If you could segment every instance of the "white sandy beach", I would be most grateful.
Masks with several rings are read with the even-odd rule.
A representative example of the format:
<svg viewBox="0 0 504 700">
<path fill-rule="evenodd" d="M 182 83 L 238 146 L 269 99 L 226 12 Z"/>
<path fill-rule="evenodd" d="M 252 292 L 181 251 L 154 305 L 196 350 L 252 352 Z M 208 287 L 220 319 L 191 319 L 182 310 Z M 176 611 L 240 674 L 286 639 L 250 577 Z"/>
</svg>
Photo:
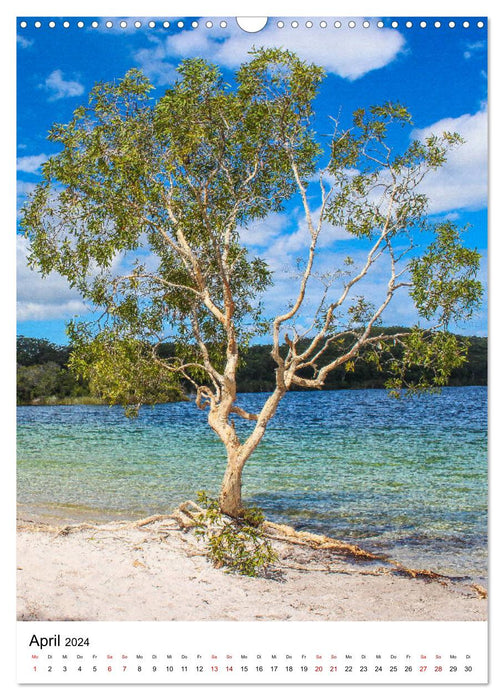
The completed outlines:
<svg viewBox="0 0 504 700">
<path fill-rule="evenodd" d="M 156 522 L 141 527 L 134 524 L 112 524 L 62 531 L 62 526 L 25 521 L 18 522 L 17 588 L 18 620 L 88 620 L 92 621 L 197 620 L 485 620 L 487 616 L 487 600 L 469 583 L 456 585 L 445 579 L 429 580 L 394 574 L 378 561 L 364 564 L 347 557 L 327 558 L 326 554 L 307 547 L 274 542 L 280 558 L 272 577 L 250 578 L 216 569 L 206 558 L 201 544 L 192 533 L 174 526 L 172 521 Z"/>
</svg>

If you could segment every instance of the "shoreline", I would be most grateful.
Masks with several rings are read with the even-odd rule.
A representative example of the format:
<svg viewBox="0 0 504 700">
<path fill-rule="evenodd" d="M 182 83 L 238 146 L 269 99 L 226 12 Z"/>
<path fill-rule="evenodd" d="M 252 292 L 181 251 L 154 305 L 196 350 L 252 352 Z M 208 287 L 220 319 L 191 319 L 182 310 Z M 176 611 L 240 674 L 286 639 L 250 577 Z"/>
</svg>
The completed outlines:
<svg viewBox="0 0 504 700">
<path fill-rule="evenodd" d="M 87 406 L 118 407 L 122 409 L 122 404 L 112 404 L 102 399 L 89 395 L 90 396 L 70 397 L 42 396 L 28 402 L 16 401 L 16 408 L 38 406 L 48 407 L 71 406 Z M 321 392 L 363 391 L 375 390 L 380 391 L 388 391 L 384 384 L 373 383 L 369 384 L 360 384 L 325 387 L 316 389 L 301 387 L 289 390 L 293 393 L 317 393 Z M 174 403 L 193 402 L 195 395 L 188 393 L 168 401 L 158 401 L 151 404 L 146 404 L 142 407 L 150 407 L 160 405 L 168 405 Z M 451 389 L 488 388 L 488 382 L 475 383 L 471 382 L 468 383 L 454 383 L 441 387 L 441 389 Z M 270 388 L 239 390 L 237 395 L 258 394 L 269 395 L 274 389 L 274 384 Z"/>
<path fill-rule="evenodd" d="M 59 527 L 71 526 L 83 522 L 105 525 L 111 522 L 121 521 L 134 523 L 136 519 L 141 519 L 149 516 L 149 512 L 143 508 L 133 512 L 130 508 L 122 510 L 105 510 L 82 505 L 42 505 L 17 503 L 17 521 L 31 522 L 40 525 L 44 525 Z M 416 569 L 428 568 L 439 573 L 445 578 L 454 582 L 473 583 L 488 588 L 488 571 L 476 569 L 460 571 L 453 568 L 453 564 L 443 562 L 439 552 L 432 552 L 432 557 L 422 556 L 412 556 L 412 552 L 404 553 L 392 545 L 395 543 L 388 543 L 365 542 L 354 538 L 349 541 L 384 558 L 389 558 L 399 560 L 401 564 Z M 318 536 L 335 537 L 319 528 L 309 531 Z M 291 523 L 284 522 L 287 527 L 296 526 Z"/>
<path fill-rule="evenodd" d="M 321 547 L 303 546 L 287 541 L 270 540 L 280 558 L 266 577 L 251 578 L 217 569 L 207 560 L 202 544 L 191 531 L 167 516 L 154 520 L 69 524 L 19 519 L 17 535 L 17 620 L 97 620 L 101 621 L 140 620 L 429 620 L 487 620 L 487 602 L 482 589 L 469 583 L 455 582 L 447 578 L 412 577 L 384 566 L 384 560 L 367 560 Z"/>
</svg>

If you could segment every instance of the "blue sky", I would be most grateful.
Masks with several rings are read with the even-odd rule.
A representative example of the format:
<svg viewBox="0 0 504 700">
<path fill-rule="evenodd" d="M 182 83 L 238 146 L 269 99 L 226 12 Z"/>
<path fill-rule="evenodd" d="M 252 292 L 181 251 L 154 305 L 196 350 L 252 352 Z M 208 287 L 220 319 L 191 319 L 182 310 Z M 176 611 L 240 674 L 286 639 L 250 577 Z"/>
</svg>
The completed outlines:
<svg viewBox="0 0 504 700">
<path fill-rule="evenodd" d="M 416 132 L 403 133 L 404 144 L 413 136 L 448 130 L 459 132 L 467 142 L 451 155 L 445 168 L 424 182 L 433 219 L 448 218 L 472 225 L 466 235 L 467 245 L 478 248 L 483 255 L 481 278 L 485 281 L 487 250 L 487 73 L 486 21 L 481 29 L 476 18 L 468 18 L 469 27 L 463 27 L 464 18 L 455 18 L 455 27 L 448 27 L 448 20 L 440 18 L 441 27 L 434 27 L 435 18 L 426 19 L 427 27 L 420 27 L 421 18 L 412 18 L 410 28 L 404 19 L 382 18 L 382 27 L 371 17 L 367 28 L 359 18 L 353 28 L 348 27 L 349 18 L 342 19 L 340 28 L 328 17 L 326 27 L 320 27 L 316 17 L 309 28 L 300 17 L 297 27 L 291 27 L 292 18 L 285 18 L 283 27 L 278 27 L 278 18 L 270 18 L 265 28 L 257 34 L 244 33 L 233 19 L 212 18 L 212 28 L 206 26 L 207 18 L 198 18 L 198 28 L 191 28 L 192 19 L 183 18 L 184 27 L 177 26 L 178 18 L 164 28 L 162 18 L 124 18 L 127 28 L 120 28 L 120 18 L 109 18 L 113 26 L 106 28 L 107 18 L 97 18 L 98 28 L 91 27 L 93 19 L 86 16 L 83 27 L 77 27 L 78 18 L 69 19 L 70 27 L 64 27 L 62 19 L 54 18 L 55 27 L 48 27 L 51 18 L 40 18 L 41 27 L 35 27 L 35 18 L 26 18 L 27 27 L 18 26 L 18 204 L 40 178 L 40 165 L 55 149 L 45 138 L 52 123 L 68 121 L 74 109 L 83 102 L 95 82 L 117 79 L 133 66 L 143 69 L 156 87 L 155 96 L 160 96 L 176 75 L 175 67 L 182 58 L 199 55 L 219 64 L 227 76 L 245 59 L 252 45 L 283 46 L 324 67 L 327 75 L 316 103 L 316 128 L 324 134 L 330 129 L 329 115 L 339 116 L 343 125 L 349 122 L 353 109 L 389 100 L 402 102 L 413 115 Z M 65 324 L 72 316 L 89 313 L 88 307 L 56 274 L 44 280 L 25 266 L 26 241 L 18 236 L 18 332 L 27 336 L 44 337 L 58 343 L 66 343 Z M 263 254 L 275 271 L 275 289 L 266 297 L 267 307 L 276 312 L 279 299 L 288 296 L 292 278 L 287 269 L 302 252 L 307 239 L 298 203 L 292 203 L 281 213 L 271 215 L 267 221 L 255 223 L 242 235 L 255 252 Z M 363 246 L 348 240 L 344 233 L 328 229 L 322 240 L 322 264 L 327 270 L 349 251 L 357 259 Z M 405 324 L 414 322 L 411 304 L 405 300 L 392 306 L 384 321 Z M 457 331 L 486 336 L 486 304 L 479 314 Z M 372 295 L 381 282 L 379 268 L 365 290 Z M 143 25 L 136 29 L 135 20 Z"/>
</svg>

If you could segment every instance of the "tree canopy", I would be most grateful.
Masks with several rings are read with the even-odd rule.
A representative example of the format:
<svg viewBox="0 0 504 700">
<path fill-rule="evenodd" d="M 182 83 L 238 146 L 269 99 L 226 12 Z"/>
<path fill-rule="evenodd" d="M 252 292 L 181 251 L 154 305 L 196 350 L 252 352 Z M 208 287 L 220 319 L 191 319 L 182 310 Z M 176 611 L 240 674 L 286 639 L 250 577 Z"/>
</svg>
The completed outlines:
<svg viewBox="0 0 504 700">
<path fill-rule="evenodd" d="M 331 135 L 321 138 L 315 133 L 313 103 L 324 75 L 323 70 L 282 49 L 259 49 L 237 70 L 233 84 L 226 83 L 218 67 L 199 59 L 181 61 L 178 79 L 157 103 L 150 97 L 152 86 L 139 70 L 130 70 L 121 81 L 96 84 L 86 105 L 76 110 L 70 123 L 54 125 L 48 137 L 62 148 L 43 165 L 43 178 L 24 210 L 22 226 L 31 243 L 31 262 L 43 275 L 56 270 L 102 313 L 94 323 L 71 322 L 69 332 L 74 349 L 70 364 L 111 401 L 138 405 L 155 399 L 157 391 L 182 379 L 193 386 L 198 407 L 208 411 L 209 424 L 226 446 L 228 462 L 221 493 L 221 508 L 232 516 L 241 512 L 241 475 L 244 464 L 259 443 L 282 397 L 292 387 L 321 388 L 332 371 L 364 358 L 389 374 L 388 387 L 395 392 L 445 385 L 452 370 L 464 362 L 467 348 L 449 332 L 449 323 L 470 318 L 483 291 L 477 277 L 479 254 L 463 245 L 463 232 L 451 221 L 429 224 L 427 198 L 420 192 L 424 175 L 443 166 L 449 151 L 463 142 L 457 134 L 432 135 L 423 141 L 413 140 L 398 153 L 390 134 L 413 123 L 406 107 L 390 102 L 355 111 L 351 128 L 341 129 L 336 119 Z M 273 280 L 266 261 L 248 251 L 240 232 L 296 198 L 304 214 L 305 253 L 285 311 L 272 318 L 265 316 L 260 297 Z M 270 334 L 276 386 L 257 415 L 249 413 L 236 400 L 236 376 L 243 348 L 259 333 Z M 322 232 L 327 225 L 342 227 L 347 234 L 369 244 L 362 263 L 345 256 L 326 275 L 317 275 L 314 265 Z M 419 325 L 407 331 L 375 332 L 394 296 L 409 293 L 418 311 Z M 388 279 L 378 297 L 370 299 L 360 292 L 361 282 L 380 263 L 388 265 Z M 318 298 L 311 324 L 299 320 L 316 291 Z M 253 429 L 239 436 L 233 415 L 250 420 Z M 157 348 L 169 339 L 175 344 L 173 357 L 161 357 Z"/>
</svg>

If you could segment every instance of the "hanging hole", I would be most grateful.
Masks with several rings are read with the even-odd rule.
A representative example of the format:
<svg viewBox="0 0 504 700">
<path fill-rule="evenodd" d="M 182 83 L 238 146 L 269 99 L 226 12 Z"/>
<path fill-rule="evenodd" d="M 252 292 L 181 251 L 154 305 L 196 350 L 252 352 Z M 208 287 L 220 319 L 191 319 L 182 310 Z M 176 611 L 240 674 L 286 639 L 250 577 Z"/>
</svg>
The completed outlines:
<svg viewBox="0 0 504 700">
<path fill-rule="evenodd" d="M 239 27 L 244 31 L 250 33 L 255 33 L 260 31 L 266 26 L 268 19 L 267 17 L 237 17 L 236 21 Z"/>
</svg>

